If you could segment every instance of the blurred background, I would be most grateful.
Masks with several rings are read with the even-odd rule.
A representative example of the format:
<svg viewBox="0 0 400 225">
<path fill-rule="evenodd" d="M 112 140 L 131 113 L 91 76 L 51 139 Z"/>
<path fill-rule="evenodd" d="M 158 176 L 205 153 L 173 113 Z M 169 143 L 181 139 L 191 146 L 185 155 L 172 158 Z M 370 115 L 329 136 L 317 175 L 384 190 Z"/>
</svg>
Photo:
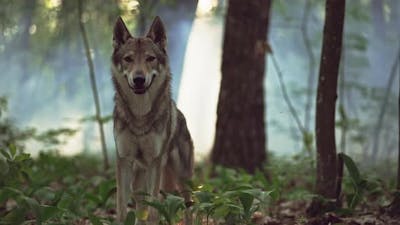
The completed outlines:
<svg viewBox="0 0 400 225">
<path fill-rule="evenodd" d="M 66 0 L 0 0 L 0 95 L 8 100 L 8 110 L 3 112 L 3 117 L 11 118 L 10 123 L 39 132 L 53 131 L 65 135 L 60 142 L 54 143 L 62 154 L 70 155 L 82 152 L 100 153 L 100 140 L 97 125 L 93 120 L 95 110 L 85 50 L 79 28 L 78 1 Z M 112 130 L 113 90 L 110 72 L 110 59 L 112 51 L 112 28 L 118 16 L 122 16 L 132 34 L 144 35 L 155 15 L 160 16 L 166 26 L 168 38 L 168 49 L 173 80 L 172 87 L 173 96 L 185 116 L 194 141 L 197 158 L 207 156 L 213 145 L 219 88 L 225 13 L 227 3 L 223 0 L 115 0 L 111 1 L 93 0 L 83 0 L 82 20 L 87 32 L 105 127 L 106 143 L 111 157 L 115 154 Z M 391 78 L 392 70 L 395 66 L 400 37 L 400 2 L 396 0 L 347 0 L 344 34 L 344 46 L 340 72 L 336 141 L 341 151 L 345 151 L 359 159 L 388 160 L 395 158 L 399 140 L 397 123 L 398 119 L 399 71 Z M 284 84 L 304 128 L 314 134 L 315 98 L 321 48 L 324 17 L 324 0 L 279 0 L 272 3 L 269 30 L 269 43 L 283 76 Z M 267 149 L 279 155 L 303 153 L 304 149 L 304 139 L 295 122 L 282 95 L 276 69 L 273 65 L 268 55 L 264 82 L 265 90 L 265 118 L 268 138 Z M 36 140 L 32 140 L 26 146 L 27 151 L 33 154 L 44 148 L 53 149 L 54 145 L 45 146 Z M 347 136 L 339 135 L 344 128 Z M 380 148 L 372 148 L 377 143 Z"/>
</svg>

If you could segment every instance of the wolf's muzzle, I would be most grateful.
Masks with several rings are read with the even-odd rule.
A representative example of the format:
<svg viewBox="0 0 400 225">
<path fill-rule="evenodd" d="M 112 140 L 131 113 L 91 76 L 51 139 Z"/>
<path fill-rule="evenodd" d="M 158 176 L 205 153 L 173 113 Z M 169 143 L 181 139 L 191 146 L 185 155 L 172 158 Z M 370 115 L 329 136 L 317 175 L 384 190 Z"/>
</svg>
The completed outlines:
<svg viewBox="0 0 400 225">
<path fill-rule="evenodd" d="M 134 87 L 134 89 L 133 87 L 135 93 L 138 94 L 142 94 L 146 91 L 146 87 L 145 84 L 146 80 L 144 76 L 138 76 L 133 79 Z"/>
<path fill-rule="evenodd" d="M 133 85 L 132 87 L 128 81 L 128 83 L 130 87 L 134 92 L 136 94 L 144 94 L 150 87 L 153 82 L 153 81 L 155 77 L 154 74 L 151 78 L 150 84 L 147 87 L 146 84 L 146 80 L 145 76 L 141 74 L 137 74 L 133 79 Z"/>
</svg>

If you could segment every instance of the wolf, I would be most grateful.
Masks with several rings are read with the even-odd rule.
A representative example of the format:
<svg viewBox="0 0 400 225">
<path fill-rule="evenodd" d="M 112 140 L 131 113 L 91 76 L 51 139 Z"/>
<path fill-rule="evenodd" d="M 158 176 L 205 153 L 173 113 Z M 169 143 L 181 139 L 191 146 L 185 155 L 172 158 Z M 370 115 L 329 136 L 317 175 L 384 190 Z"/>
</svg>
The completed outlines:
<svg viewBox="0 0 400 225">
<path fill-rule="evenodd" d="M 167 192 L 180 191 L 188 208 L 192 202 L 191 195 L 185 184 L 193 175 L 193 165 L 194 161 L 192 140 L 186 124 L 184 115 L 177 108 L 175 103 L 171 98 L 170 84 L 171 78 L 168 55 L 166 50 L 167 42 L 165 27 L 159 17 L 155 18 L 147 34 L 142 37 L 132 37 L 123 20 L 119 17 L 115 24 L 113 34 L 113 48 L 111 68 L 112 72 L 112 79 L 115 91 L 114 101 L 115 103 L 113 115 L 114 123 L 114 137 L 116 145 L 116 183 L 117 189 L 116 200 L 118 221 L 124 221 L 127 214 L 127 204 L 131 194 L 135 200 L 136 216 L 136 224 L 154 224 L 157 219 L 157 212 L 149 209 L 145 202 L 153 199 L 157 199 L 161 190 Z M 186 212 L 185 223 L 190 225 L 190 216 Z"/>
</svg>

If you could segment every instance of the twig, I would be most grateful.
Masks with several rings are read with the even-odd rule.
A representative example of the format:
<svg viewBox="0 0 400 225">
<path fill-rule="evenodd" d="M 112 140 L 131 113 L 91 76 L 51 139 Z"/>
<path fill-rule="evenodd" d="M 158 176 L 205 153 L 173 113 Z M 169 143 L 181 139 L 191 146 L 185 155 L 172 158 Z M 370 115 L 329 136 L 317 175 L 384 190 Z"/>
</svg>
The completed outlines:
<svg viewBox="0 0 400 225">
<path fill-rule="evenodd" d="M 270 55 L 275 69 L 276 71 L 281 89 L 284 99 L 287 104 L 289 108 L 289 110 L 293 117 L 299 130 L 302 134 L 303 135 L 305 135 L 306 131 L 302 124 L 301 123 L 300 119 L 296 110 L 291 102 L 290 98 L 287 91 L 286 87 L 283 80 L 283 76 L 279 66 L 275 57 L 272 52 Z"/>
<path fill-rule="evenodd" d="M 98 122 L 102 149 L 104 161 L 104 168 L 106 171 L 109 167 L 109 164 L 106 145 L 104 132 L 102 119 L 101 118 L 101 112 L 98 93 L 97 88 L 94 70 L 93 59 L 92 61 L 91 54 L 88 39 L 82 18 L 83 9 L 82 8 L 82 0 L 78 0 L 78 6 L 79 26 L 84 44 L 85 51 L 86 55 L 90 78 L 91 85 L 94 99 L 96 114 L 96 121 Z"/>
</svg>

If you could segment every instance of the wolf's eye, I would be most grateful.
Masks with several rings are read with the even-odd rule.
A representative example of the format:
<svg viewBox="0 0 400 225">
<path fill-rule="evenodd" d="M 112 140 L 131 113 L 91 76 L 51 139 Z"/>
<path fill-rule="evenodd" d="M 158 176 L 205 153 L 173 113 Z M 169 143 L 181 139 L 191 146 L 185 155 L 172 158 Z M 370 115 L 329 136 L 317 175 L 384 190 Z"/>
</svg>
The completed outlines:
<svg viewBox="0 0 400 225">
<path fill-rule="evenodd" d="M 147 62 L 151 62 L 155 60 L 156 58 L 153 56 L 148 56 L 146 59 Z"/>
<path fill-rule="evenodd" d="M 122 59 L 124 59 L 124 61 L 129 62 L 133 62 L 133 58 L 130 56 L 126 56 Z"/>
</svg>

